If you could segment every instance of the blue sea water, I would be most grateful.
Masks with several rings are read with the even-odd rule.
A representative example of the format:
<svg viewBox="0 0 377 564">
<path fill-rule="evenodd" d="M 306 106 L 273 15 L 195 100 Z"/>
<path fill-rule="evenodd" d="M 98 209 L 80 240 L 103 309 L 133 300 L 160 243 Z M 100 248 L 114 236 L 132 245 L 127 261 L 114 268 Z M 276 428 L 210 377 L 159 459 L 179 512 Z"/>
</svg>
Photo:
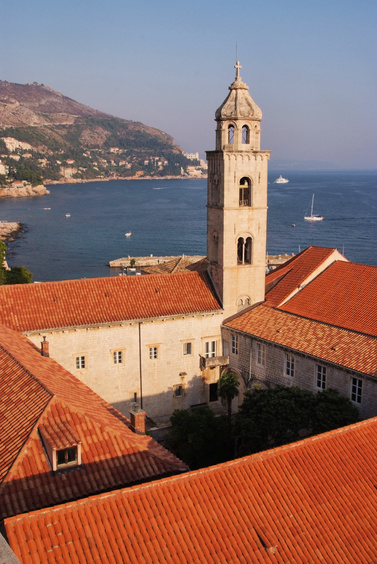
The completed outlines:
<svg viewBox="0 0 377 564">
<path fill-rule="evenodd" d="M 10 266 L 23 265 L 29 268 L 37 281 L 117 275 L 107 264 L 111 260 L 126 256 L 206 254 L 206 180 L 159 179 L 98 182 L 49 186 L 50 195 L 43 197 L 0 200 L 0 220 L 19 221 L 28 227 L 23 236 L 8 244 L 8 261 Z M 377 172 L 370 171 L 320 172 L 299 172 L 271 171 L 269 175 L 267 252 L 271 254 L 296 253 L 310 245 L 337 247 L 349 260 L 377 265 L 376 239 L 377 235 Z M 315 194 L 315 212 L 325 217 L 324 221 L 316 223 L 304 222 L 304 215 L 309 211 L 312 195 Z M 274 184 L 273 180 L 281 173 L 290 179 L 289 184 Z M 123 236 L 129 229 L 133 232 L 130 238 Z"/>
</svg>

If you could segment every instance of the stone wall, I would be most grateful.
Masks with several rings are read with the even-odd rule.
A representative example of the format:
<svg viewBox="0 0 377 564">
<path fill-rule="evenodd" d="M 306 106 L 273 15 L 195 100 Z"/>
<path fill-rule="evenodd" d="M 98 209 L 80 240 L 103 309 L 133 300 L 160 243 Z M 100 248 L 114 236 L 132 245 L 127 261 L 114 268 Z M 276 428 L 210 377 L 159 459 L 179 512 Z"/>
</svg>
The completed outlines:
<svg viewBox="0 0 377 564">
<path fill-rule="evenodd" d="M 49 345 L 50 356 L 122 412 L 128 416 L 131 404 L 135 399 L 140 404 L 141 392 L 143 397 L 142 406 L 148 416 L 158 423 L 168 421 L 174 409 L 186 409 L 193 405 L 209 402 L 209 384 L 218 381 L 220 373 L 220 367 L 200 371 L 200 355 L 205 355 L 205 342 L 215 340 L 217 347 L 217 354 L 221 354 L 220 326 L 222 321 L 222 313 L 216 314 L 192 315 L 149 321 L 107 325 L 96 327 L 58 330 L 28 334 L 29 339 L 39 347 L 45 335 Z M 76 357 L 85 357 L 85 368 L 76 368 Z M 122 363 L 114 364 L 114 354 L 117 350 L 122 353 Z M 191 354 L 184 355 L 184 345 L 187 341 L 191 343 Z M 157 350 L 157 358 L 150 358 L 150 350 L 155 346 Z M 182 395 L 179 395 L 178 386 L 182 386 Z"/>
<path fill-rule="evenodd" d="M 321 388 L 317 387 L 317 364 L 326 368 L 326 388 L 333 388 L 343 395 L 351 399 L 351 387 L 353 377 L 362 381 L 362 390 L 361 403 L 353 402 L 359 410 L 362 419 L 377 416 L 377 380 L 370 376 L 349 370 L 344 368 L 301 353 L 254 338 L 252 336 L 234 332 L 223 326 L 222 333 L 225 348 L 229 346 L 230 354 L 230 369 L 238 374 L 242 384 L 240 392 L 256 384 L 263 386 L 278 385 L 295 386 L 315 392 L 321 391 Z M 292 354 L 294 361 L 294 376 L 287 376 L 285 372 L 286 353 Z M 231 348 L 231 334 L 238 336 L 238 354 L 233 354 Z M 264 347 L 264 363 L 258 363 L 257 352 L 258 343 Z M 242 392 L 238 401 L 242 404 Z"/>
</svg>

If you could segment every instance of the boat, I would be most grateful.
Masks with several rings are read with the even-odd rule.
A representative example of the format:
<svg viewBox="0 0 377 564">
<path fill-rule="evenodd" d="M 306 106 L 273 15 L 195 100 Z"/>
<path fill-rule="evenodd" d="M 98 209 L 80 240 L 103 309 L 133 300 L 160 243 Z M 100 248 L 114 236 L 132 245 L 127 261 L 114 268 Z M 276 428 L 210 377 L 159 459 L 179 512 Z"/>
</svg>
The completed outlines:
<svg viewBox="0 0 377 564">
<path fill-rule="evenodd" d="M 316 221 L 321 221 L 325 218 L 323 216 L 317 215 L 313 213 L 314 203 L 314 195 L 313 193 L 311 204 L 310 215 L 306 216 L 304 216 L 304 220 L 313 222 Z"/>
<path fill-rule="evenodd" d="M 45 207 L 44 210 L 51 210 L 51 208 L 49 207 Z"/>
<path fill-rule="evenodd" d="M 65 215 L 67 218 L 71 217 L 71 214 L 70 213 L 66 213 Z"/>
<path fill-rule="evenodd" d="M 289 182 L 289 179 L 285 178 L 281 175 L 273 182 L 279 184 L 284 184 Z"/>
<path fill-rule="evenodd" d="M 125 237 L 131 237 L 132 233 L 130 230 L 129 232 L 125 233 Z"/>
</svg>

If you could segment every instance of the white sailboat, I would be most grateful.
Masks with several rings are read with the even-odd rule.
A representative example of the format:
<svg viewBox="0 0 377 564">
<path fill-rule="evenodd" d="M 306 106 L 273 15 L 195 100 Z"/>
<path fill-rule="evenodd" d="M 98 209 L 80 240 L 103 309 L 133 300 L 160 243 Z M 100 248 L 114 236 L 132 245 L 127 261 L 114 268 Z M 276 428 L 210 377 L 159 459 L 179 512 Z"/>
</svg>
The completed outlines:
<svg viewBox="0 0 377 564">
<path fill-rule="evenodd" d="M 322 216 L 320 216 L 313 213 L 314 203 L 314 195 L 313 193 L 312 199 L 310 213 L 310 215 L 306 216 L 304 216 L 304 220 L 313 222 L 316 221 L 321 221 L 325 218 Z"/>
</svg>

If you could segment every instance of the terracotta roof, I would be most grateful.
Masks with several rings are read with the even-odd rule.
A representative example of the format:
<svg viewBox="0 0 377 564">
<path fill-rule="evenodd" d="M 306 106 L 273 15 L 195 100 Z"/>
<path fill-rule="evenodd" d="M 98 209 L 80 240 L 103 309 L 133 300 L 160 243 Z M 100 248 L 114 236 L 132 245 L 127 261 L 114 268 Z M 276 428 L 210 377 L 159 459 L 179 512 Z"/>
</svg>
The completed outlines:
<svg viewBox="0 0 377 564">
<path fill-rule="evenodd" d="M 360 423 L 269 451 L 220 465 L 142 485 L 15 517 L 5 521 L 6 534 L 11 547 L 22 562 L 49 563 L 137 562 L 142 563 L 180 563 L 184 562 L 211 563 L 245 562 L 249 563 L 276 562 L 362 564 L 375 562 L 377 550 L 377 491 L 376 487 L 377 459 L 375 452 L 377 437 L 377 419 L 371 419 Z"/>
<path fill-rule="evenodd" d="M 188 272 L 143 276 L 123 276 L 103 278 L 71 280 L 33 284 L 0 286 L 0 322 L 13 329 L 24 332 L 29 331 L 63 327 L 73 327 L 130 320 L 214 311 L 222 311 L 213 293 L 209 279 L 205 273 Z"/>
<path fill-rule="evenodd" d="M 264 340 L 340 365 L 362 373 L 377 376 L 377 338 L 357 333 L 294 315 L 281 310 L 268 307 L 263 304 L 225 323 L 225 326 L 244 332 Z"/>
<path fill-rule="evenodd" d="M 278 267 L 266 276 L 266 304 L 273 306 L 278 306 L 292 294 L 292 292 L 297 292 L 300 286 L 305 284 L 314 276 L 334 261 L 338 259 L 347 260 L 335 249 L 323 247 L 315 247 L 311 246 L 306 249 L 282 265 Z"/>
<path fill-rule="evenodd" d="M 151 266 L 145 266 L 141 267 L 142 273 L 153 274 L 172 273 L 176 272 L 180 272 L 188 270 L 190 271 L 205 272 L 207 269 L 207 262 L 206 257 L 202 257 L 201 259 L 197 260 L 193 260 L 195 257 L 183 255 L 185 256 L 179 256 L 169 261 L 159 264 Z"/>
<path fill-rule="evenodd" d="M 377 267 L 347 262 L 338 261 L 333 264 L 280 308 L 287 311 L 337 326 L 372 335 L 377 337 Z"/>
<path fill-rule="evenodd" d="M 1 325 L 0 328 L 0 518 L 65 501 L 79 498 L 95 493 L 181 471 L 187 468 L 184 464 L 150 437 L 135 434 L 128 427 L 129 421 L 121 414 L 51 358 L 43 357 L 25 337 Z M 73 436 L 81 440 L 83 466 L 65 473 L 53 473 L 47 461 L 47 456 L 42 446 L 39 428 L 46 434 L 54 432 L 57 445 Z"/>
</svg>

